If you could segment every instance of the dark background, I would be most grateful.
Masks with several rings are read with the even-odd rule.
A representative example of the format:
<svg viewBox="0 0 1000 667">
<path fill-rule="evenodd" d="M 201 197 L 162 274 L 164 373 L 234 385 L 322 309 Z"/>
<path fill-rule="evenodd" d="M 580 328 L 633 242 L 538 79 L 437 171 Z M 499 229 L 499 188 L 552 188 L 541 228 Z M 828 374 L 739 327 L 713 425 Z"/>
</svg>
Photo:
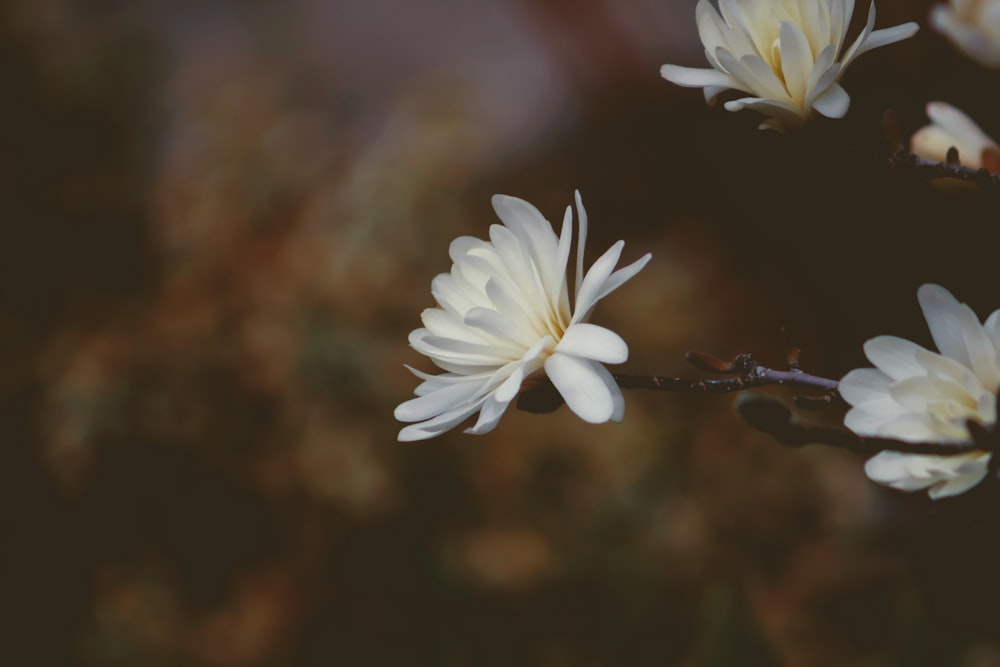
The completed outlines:
<svg viewBox="0 0 1000 667">
<path fill-rule="evenodd" d="M 624 424 L 588 426 L 564 409 L 542 416 L 513 411 L 486 437 L 452 434 L 424 443 L 397 444 L 392 410 L 416 385 L 402 365 L 430 366 L 405 344 L 455 235 L 486 235 L 495 191 L 525 197 L 556 221 L 579 187 L 591 217 L 591 258 L 622 237 L 627 261 L 652 251 L 653 263 L 599 308 L 594 319 L 620 332 L 631 345 L 625 372 L 698 375 L 682 361 L 691 348 L 723 357 L 750 351 L 772 367 L 784 363 L 783 325 L 797 331 L 805 370 L 833 378 L 865 363 L 860 344 L 875 334 L 892 333 L 931 344 L 914 296 L 921 282 L 940 282 L 984 317 L 1000 304 L 996 278 L 1000 220 L 995 196 L 953 196 L 887 167 L 881 113 L 894 107 L 906 136 L 925 122 L 923 104 L 940 98 L 964 109 L 1000 138 L 1000 76 L 965 60 L 926 25 L 914 39 L 865 54 L 843 79 L 854 103 L 846 120 L 820 120 L 794 136 L 756 131 L 761 116 L 706 107 L 700 91 L 674 87 L 657 76 L 663 62 L 703 67 L 691 2 L 579 0 L 197 2 L 26 0 L 0 6 L 0 663 L 14 665 L 609 665 L 1000 665 L 997 482 L 991 479 L 962 497 L 937 502 L 876 487 L 863 476 L 863 458 L 823 447 L 787 450 L 739 422 L 730 397 L 629 393 Z M 878 27 L 925 20 L 931 3 L 880 0 Z M 843 407 L 804 417 L 836 425 Z"/>
</svg>

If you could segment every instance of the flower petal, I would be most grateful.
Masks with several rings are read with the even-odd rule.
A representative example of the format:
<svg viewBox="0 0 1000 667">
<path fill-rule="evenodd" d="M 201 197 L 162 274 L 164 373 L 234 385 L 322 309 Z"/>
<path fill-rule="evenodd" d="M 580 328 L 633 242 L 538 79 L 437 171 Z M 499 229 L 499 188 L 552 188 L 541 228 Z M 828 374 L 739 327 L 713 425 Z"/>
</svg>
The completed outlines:
<svg viewBox="0 0 1000 667">
<path fill-rule="evenodd" d="M 817 97 L 812 103 L 812 107 L 819 113 L 826 117 L 836 119 L 845 116 L 850 106 L 851 98 L 839 84 L 834 83 L 827 88 L 825 92 Z"/>
<path fill-rule="evenodd" d="M 747 55 L 737 58 L 727 50 L 720 48 L 716 52 L 716 57 L 724 68 L 735 78 L 739 85 L 733 87 L 738 90 L 744 90 L 758 97 L 788 100 L 789 96 L 785 87 L 777 77 L 771 67 L 758 56 L 754 54 Z"/>
<path fill-rule="evenodd" d="M 970 368 L 975 368 L 969 352 L 978 353 L 970 349 L 969 342 L 978 347 L 978 342 L 972 340 L 975 336 L 975 330 L 981 330 L 981 326 L 973 311 L 967 306 L 958 302 L 951 293 L 939 285 L 925 284 L 918 289 L 918 300 L 936 346 L 943 355 L 950 357 Z"/>
<path fill-rule="evenodd" d="M 699 87 L 716 86 L 740 89 L 739 83 L 728 74 L 714 69 L 704 68 L 692 68 L 666 64 L 661 66 L 660 73 L 661 77 L 670 82 L 685 87 Z"/>
<path fill-rule="evenodd" d="M 608 372 L 597 362 L 561 353 L 555 353 L 545 361 L 545 372 L 570 409 L 582 419 L 591 423 L 603 423 L 608 421 L 614 416 L 616 409 L 615 398 L 607 383 L 604 375 Z"/>
<path fill-rule="evenodd" d="M 872 31 L 867 39 L 854 55 L 855 58 L 871 50 L 907 39 L 915 35 L 919 29 L 919 25 L 914 22 L 907 22 L 907 23 L 887 28 Z"/>
<path fill-rule="evenodd" d="M 444 413 L 466 403 L 474 398 L 482 388 L 482 383 L 456 383 L 431 393 L 408 400 L 396 407 L 394 411 L 394 416 L 398 421 L 411 422 L 424 420 Z"/>
<path fill-rule="evenodd" d="M 781 66 L 788 93 L 798 106 L 804 106 L 807 89 L 807 83 L 813 68 L 814 61 L 808 41 L 800 27 L 789 21 L 781 21 L 779 29 L 781 58 Z"/>
<path fill-rule="evenodd" d="M 628 347 L 624 340 L 617 334 L 603 327 L 587 323 L 578 323 L 571 326 L 565 333 L 556 348 L 556 352 L 575 356 L 601 362 L 617 364 L 625 362 L 628 357 Z"/>
<path fill-rule="evenodd" d="M 482 404 L 487 399 L 483 397 L 472 403 L 463 405 L 423 422 L 410 425 L 401 429 L 397 437 L 400 442 L 422 440 L 432 438 L 447 432 L 477 412 Z"/>
<path fill-rule="evenodd" d="M 864 351 L 869 360 L 880 370 L 894 380 L 899 380 L 922 375 L 927 372 L 917 359 L 917 351 L 925 349 L 910 341 L 894 336 L 878 336 L 864 343 Z"/>
<path fill-rule="evenodd" d="M 599 293 L 595 300 L 600 301 L 633 277 L 644 268 L 651 258 L 651 253 L 647 253 L 638 260 L 614 272 L 605 282 L 604 287 Z"/>
<path fill-rule="evenodd" d="M 932 485 L 935 480 L 926 477 L 914 475 L 911 470 L 914 465 L 914 459 L 927 458 L 893 451 L 883 451 L 868 460 L 865 465 L 865 473 L 873 481 L 902 490 L 911 491 L 924 489 Z"/>
<path fill-rule="evenodd" d="M 973 471 L 963 473 L 952 479 L 937 484 L 928 490 L 928 495 L 933 499 L 938 499 L 962 494 L 977 485 L 985 478 L 988 473 L 988 467 L 989 455 L 987 455 L 979 466 Z"/>
<path fill-rule="evenodd" d="M 618 241 L 599 258 L 594 263 L 587 272 L 580 287 L 574 307 L 574 312 L 570 325 L 586 320 L 595 305 L 619 259 L 624 245 L 624 241 Z"/>
<path fill-rule="evenodd" d="M 725 103 L 725 108 L 730 111 L 737 111 L 746 108 L 761 112 L 771 117 L 778 124 L 770 127 L 784 131 L 797 129 L 805 123 L 806 118 L 802 110 L 787 102 L 781 100 L 757 98 L 739 98 Z"/>
<path fill-rule="evenodd" d="M 840 380 L 838 389 L 843 399 L 853 406 L 882 399 L 888 395 L 891 379 L 884 373 L 876 369 L 868 368 L 852 370 Z"/>
<path fill-rule="evenodd" d="M 484 402 L 480 410 L 480 415 L 476 423 L 471 427 L 465 430 L 465 433 L 478 435 L 487 433 L 495 429 L 496 426 L 511 403 L 511 400 L 499 400 L 496 395 L 490 395 Z"/>
<path fill-rule="evenodd" d="M 871 1 L 865 25 L 862 31 L 845 53 L 841 60 L 842 71 L 845 71 L 853 60 L 856 57 L 871 33 L 874 26 L 876 15 L 874 0 Z"/>
</svg>

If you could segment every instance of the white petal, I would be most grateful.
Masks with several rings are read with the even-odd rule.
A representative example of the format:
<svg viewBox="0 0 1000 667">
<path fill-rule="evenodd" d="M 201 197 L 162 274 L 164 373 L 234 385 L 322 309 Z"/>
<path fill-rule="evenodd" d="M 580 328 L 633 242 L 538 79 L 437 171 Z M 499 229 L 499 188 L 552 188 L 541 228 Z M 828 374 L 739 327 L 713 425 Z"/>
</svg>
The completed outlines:
<svg viewBox="0 0 1000 667">
<path fill-rule="evenodd" d="M 784 86 L 767 63 L 755 54 L 745 55 L 738 59 L 727 50 L 720 48 L 716 52 L 716 57 L 724 68 L 731 73 L 739 85 L 732 86 L 739 90 L 744 90 L 758 97 L 788 100 L 788 93 Z"/>
<path fill-rule="evenodd" d="M 608 372 L 596 362 L 556 352 L 545 361 L 545 372 L 570 409 L 581 418 L 590 423 L 603 423 L 608 421 L 615 415 L 615 399 L 607 384 L 604 376 L 598 369 Z"/>
<path fill-rule="evenodd" d="M 496 213 L 508 228 L 512 230 L 529 258 L 537 268 L 545 292 L 553 302 L 565 279 L 565 263 L 559 264 L 561 254 L 558 240 L 549 222 L 533 205 L 522 199 L 501 195 L 494 195 L 492 202 Z"/>
<path fill-rule="evenodd" d="M 873 31 L 865 42 L 854 55 L 855 58 L 871 50 L 907 39 L 915 35 L 919 29 L 919 25 L 914 22 L 909 22 L 892 27 Z"/>
<path fill-rule="evenodd" d="M 622 394 L 621 389 L 615 381 L 613 376 L 609 370 L 600 364 L 595 364 L 593 368 L 603 382 L 611 397 L 613 405 L 612 415 L 609 420 L 618 423 L 623 421 L 625 409 L 624 398 Z"/>
<path fill-rule="evenodd" d="M 958 152 L 958 157 L 960 164 L 976 169 L 981 168 L 981 162 L 979 156 L 981 152 L 961 142 L 952 134 L 938 125 L 927 125 L 917 130 L 910 139 L 910 150 L 914 154 L 927 159 L 942 162 L 946 161 L 948 152 L 953 146 Z"/>
<path fill-rule="evenodd" d="M 879 436 L 883 427 L 906 413 L 904 409 L 893 401 L 879 401 L 850 409 L 844 418 L 844 426 L 856 434 L 865 437 L 875 437 Z"/>
<path fill-rule="evenodd" d="M 488 245 L 485 241 L 471 236 L 460 236 L 453 240 L 449 247 L 449 255 L 453 262 L 458 262 L 473 249 L 482 249 Z"/>
<path fill-rule="evenodd" d="M 812 71 L 814 62 L 809 44 L 800 27 L 788 21 L 782 21 L 779 28 L 782 69 L 788 91 L 794 101 L 799 105 L 804 105 L 807 89 L 807 82 Z"/>
<path fill-rule="evenodd" d="M 513 359 L 509 355 L 514 348 L 504 346 L 480 344 L 442 337 L 417 333 L 426 331 L 424 328 L 411 332 L 410 343 L 413 348 L 425 355 L 432 358 L 439 356 L 450 358 L 457 361 L 465 360 L 476 363 L 505 363 Z"/>
<path fill-rule="evenodd" d="M 700 87 L 717 86 L 727 88 L 739 88 L 737 82 L 728 74 L 714 69 L 702 68 L 693 68 L 666 64 L 661 67 L 660 72 L 663 79 L 684 87 Z"/>
<path fill-rule="evenodd" d="M 819 113 L 826 117 L 835 119 L 843 117 L 847 112 L 850 106 L 851 98 L 838 83 L 834 83 L 827 88 L 825 92 L 817 97 L 812 103 L 812 107 Z"/>
<path fill-rule="evenodd" d="M 408 400 L 396 407 L 393 415 L 398 421 L 411 422 L 424 420 L 446 412 L 466 403 L 474 398 L 483 385 L 476 383 L 462 383 L 448 386 L 434 392 Z"/>
<path fill-rule="evenodd" d="M 929 412 L 929 405 L 933 402 L 952 400 L 962 404 L 972 402 L 970 397 L 960 385 L 930 376 L 921 376 L 895 382 L 890 389 L 893 399 L 908 410 L 917 413 Z M 969 410 L 974 409 L 974 406 L 965 405 Z"/>
<path fill-rule="evenodd" d="M 835 82 L 840 72 L 840 64 L 834 62 L 836 55 L 836 49 L 835 45 L 829 45 L 822 50 L 817 57 L 807 85 L 808 92 L 804 106 L 811 107 L 814 100 L 826 91 L 829 86 Z"/>
<path fill-rule="evenodd" d="M 933 499 L 938 499 L 958 495 L 967 491 L 980 483 L 988 473 L 988 457 L 980 467 L 973 472 L 964 473 L 954 478 L 935 485 L 928 490 L 928 495 Z"/>
<path fill-rule="evenodd" d="M 451 311 L 445 311 L 439 308 L 428 308 L 421 312 L 421 320 L 430 335 L 445 338 L 451 338 L 468 342 L 481 344 L 485 342 L 480 333 L 467 327 L 462 319 Z"/>
<path fill-rule="evenodd" d="M 919 458 L 908 454 L 892 451 L 883 451 L 868 460 L 865 465 L 865 473 L 873 481 L 905 490 L 919 490 L 931 486 L 935 480 L 929 478 L 914 476 L 910 469 L 914 459 Z"/>
<path fill-rule="evenodd" d="M 981 328 L 977 318 L 968 306 L 959 303 L 950 292 L 938 285 L 924 284 L 918 290 L 918 300 L 936 346 L 941 353 L 956 360 L 969 368 L 973 368 L 967 343 L 967 335 L 972 333 L 971 329 Z"/>
<path fill-rule="evenodd" d="M 470 404 L 461 406 L 421 423 L 410 425 L 401 429 L 397 437 L 399 441 L 403 442 L 427 439 L 438 436 L 452 429 L 478 411 L 483 402 L 485 402 L 485 396 L 477 401 Z"/>
<path fill-rule="evenodd" d="M 604 287 L 597 296 L 596 300 L 599 301 L 618 288 L 633 277 L 646 266 L 651 257 L 651 253 L 648 253 L 631 264 L 616 271 L 606 280 Z"/>
<path fill-rule="evenodd" d="M 704 86 L 703 92 L 706 102 L 710 106 L 714 105 L 718 96 L 730 88 L 730 86 Z"/>
<path fill-rule="evenodd" d="M 587 272 L 579 289 L 574 307 L 574 313 L 571 321 L 571 325 L 587 319 L 596 303 L 619 259 L 624 245 L 624 241 L 618 241 L 599 258 L 594 263 Z"/>
<path fill-rule="evenodd" d="M 583 272 L 585 246 L 588 234 L 588 217 L 582 201 L 581 193 L 577 189 L 574 194 L 578 215 L 578 230 L 576 268 L 574 297 L 574 302 L 575 308 L 578 303 L 584 277 L 584 270 Z"/>
<path fill-rule="evenodd" d="M 842 45 L 852 17 L 854 4 L 852 0 L 845 2 L 842 0 L 830 0 L 830 38 L 829 43 L 835 45 L 839 54 Z"/>
<path fill-rule="evenodd" d="M 470 434 L 484 434 L 493 430 L 499 422 L 509 406 L 511 401 L 498 400 L 496 396 L 492 395 L 487 398 L 480 410 L 480 415 L 476 423 L 471 427 L 463 432 Z"/>
<path fill-rule="evenodd" d="M 518 365 L 511 374 L 493 393 L 494 398 L 501 402 L 510 402 L 519 391 L 524 379 L 524 365 Z"/>
<path fill-rule="evenodd" d="M 876 15 L 875 5 L 873 0 L 870 6 L 865 25 L 863 29 L 854 42 L 848 49 L 841 60 L 842 71 L 846 70 L 855 57 L 858 55 L 865 42 L 868 38 L 874 26 Z"/>
<path fill-rule="evenodd" d="M 840 380 L 838 391 L 847 403 L 853 406 L 869 402 L 883 399 L 889 395 L 889 386 L 891 379 L 884 373 L 876 369 L 866 368 L 851 371 Z"/>
<path fill-rule="evenodd" d="M 567 272 L 569 265 L 569 258 L 572 248 L 573 227 L 572 222 L 572 208 L 567 205 L 558 242 L 556 265 L 561 266 L 557 290 L 549 296 L 551 305 L 555 307 L 560 316 L 566 315 L 567 321 L 570 311 Z M 567 326 L 569 321 L 561 322 L 562 326 Z"/>
<path fill-rule="evenodd" d="M 769 116 L 776 121 L 777 125 L 772 128 L 786 131 L 797 129 L 805 123 L 806 117 L 802 109 L 782 100 L 757 98 L 741 98 L 727 102 L 724 107 L 730 111 L 737 111 L 746 108 L 756 110 Z"/>
<path fill-rule="evenodd" d="M 909 414 L 898 418 L 888 423 L 880 429 L 879 437 L 893 438 L 910 442 L 930 442 L 963 444 L 969 442 L 969 433 L 964 425 L 940 419 L 928 414 L 920 415 Z"/>
<path fill-rule="evenodd" d="M 530 332 L 532 337 L 536 338 L 546 335 L 547 331 L 543 319 L 537 313 L 529 312 L 522 301 L 518 300 L 516 288 L 509 284 L 505 288 L 497 276 L 489 280 L 485 287 L 485 291 L 494 309 L 515 328 L 521 331 Z"/>
<path fill-rule="evenodd" d="M 817 56 L 826 45 L 823 40 L 828 29 L 825 0 L 798 0 L 797 7 L 801 21 L 801 28 L 808 41 L 812 56 Z"/>
<path fill-rule="evenodd" d="M 863 348 L 868 359 L 880 370 L 894 380 L 899 380 L 926 374 L 926 370 L 917 359 L 917 352 L 925 349 L 910 341 L 894 336 L 884 336 L 872 338 L 864 344 Z"/>
<path fill-rule="evenodd" d="M 928 116 L 952 142 L 959 149 L 961 161 L 969 166 L 980 163 L 982 151 L 989 147 L 996 147 L 997 143 L 978 126 L 973 119 L 959 109 L 947 103 L 936 101 L 927 104 L 926 111 Z"/>
<path fill-rule="evenodd" d="M 998 353 L 998 358 L 1000 358 L 1000 310 L 995 311 L 989 316 L 984 324 L 984 329 L 991 340 Z"/>
<path fill-rule="evenodd" d="M 720 46 L 724 47 L 731 52 L 742 53 L 752 53 L 754 49 L 752 43 L 742 29 L 725 21 L 714 8 L 708 0 L 699 0 L 695 12 L 696 22 L 701 40 L 709 58 L 709 61 L 714 63 L 711 54 Z"/>
<path fill-rule="evenodd" d="M 628 348 L 626 343 L 618 334 L 603 327 L 587 323 L 578 323 L 569 327 L 560 341 L 556 348 L 556 352 L 576 356 L 606 363 L 624 363 L 628 357 Z"/>
<path fill-rule="evenodd" d="M 539 339 L 538 333 L 533 329 L 522 328 L 518 327 L 516 322 L 503 316 L 497 311 L 487 308 L 473 308 L 466 315 L 464 322 L 469 327 L 482 332 L 493 339 L 497 345 L 503 345 L 505 350 L 510 345 L 523 349 L 534 345 Z"/>
</svg>

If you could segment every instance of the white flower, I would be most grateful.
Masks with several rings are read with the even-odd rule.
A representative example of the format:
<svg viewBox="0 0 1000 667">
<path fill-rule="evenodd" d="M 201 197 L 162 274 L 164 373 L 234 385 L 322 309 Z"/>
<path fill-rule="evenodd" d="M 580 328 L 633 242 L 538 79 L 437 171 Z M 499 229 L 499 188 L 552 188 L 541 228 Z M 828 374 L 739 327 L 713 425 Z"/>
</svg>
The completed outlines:
<svg viewBox="0 0 1000 667">
<path fill-rule="evenodd" d="M 987 67 L 1000 68 L 1000 0 L 951 0 L 950 4 L 937 5 L 931 10 L 930 21 L 934 28 L 945 35 L 955 46 L 969 57 Z"/>
<path fill-rule="evenodd" d="M 932 123 L 918 130 L 911 138 L 911 152 L 921 157 L 942 162 L 946 161 L 947 153 L 951 146 L 957 148 L 960 164 L 976 169 L 982 168 L 984 162 L 983 157 L 986 150 L 1000 151 L 1000 146 L 990 137 L 967 115 L 955 107 L 943 102 L 929 102 L 925 110 Z"/>
<path fill-rule="evenodd" d="M 917 32 L 918 26 L 912 22 L 886 29 L 874 30 L 875 6 L 871 3 L 865 28 L 851 46 L 843 50 L 854 7 L 854 0 L 719 0 L 720 13 L 706 0 L 699 0 L 696 9 L 696 24 L 712 70 L 665 65 L 661 69 L 661 76 L 677 85 L 703 88 L 707 103 L 712 104 L 722 91 L 734 89 L 751 95 L 725 103 L 729 112 L 749 108 L 770 116 L 759 128 L 786 131 L 802 127 L 816 112 L 830 118 L 842 118 L 849 108 L 850 98 L 838 82 L 853 60 L 867 51 L 908 38 Z"/>
<path fill-rule="evenodd" d="M 572 245 L 572 208 L 567 206 L 559 238 L 539 211 L 525 200 L 495 194 L 492 204 L 503 225 L 492 224 L 488 241 L 461 236 L 450 245 L 451 273 L 438 275 L 432 282 L 432 293 L 439 305 L 422 311 L 423 327 L 410 333 L 410 344 L 446 372 L 436 376 L 409 369 L 423 381 L 415 390 L 416 397 L 397 406 L 394 417 L 403 422 L 418 422 L 400 430 L 399 441 L 425 440 L 449 430 L 478 412 L 478 421 L 465 432 L 479 434 L 492 430 L 522 387 L 539 382 L 544 372 L 573 412 L 591 424 L 623 419 L 624 401 L 619 387 L 602 363 L 623 363 L 629 352 L 623 338 L 605 328 L 587 323 L 596 303 L 638 273 L 649 260 L 650 254 L 615 272 L 625 242 L 619 240 L 583 274 L 583 258 L 587 229 L 587 215 L 578 191 L 575 196 L 579 220 L 574 297 L 571 302 L 566 272 Z"/>
<path fill-rule="evenodd" d="M 948 291 L 938 285 L 923 285 L 918 291 L 918 299 L 939 353 L 931 352 L 912 342 L 893 336 L 878 336 L 864 345 L 866 356 L 877 368 L 852 370 L 840 381 L 840 393 L 852 407 L 845 417 L 845 425 L 858 435 L 890 438 L 910 442 L 967 443 L 972 439 L 965 422 L 971 420 L 987 426 L 996 423 L 996 396 L 1000 379 L 1000 310 L 995 311 L 983 325 L 970 307 L 958 302 Z M 873 481 L 907 491 L 927 489 L 932 499 L 960 494 L 975 486 L 986 476 L 990 453 L 974 450 L 953 456 L 918 455 L 889 451 L 882 452 L 866 462 L 865 471 Z"/>
</svg>

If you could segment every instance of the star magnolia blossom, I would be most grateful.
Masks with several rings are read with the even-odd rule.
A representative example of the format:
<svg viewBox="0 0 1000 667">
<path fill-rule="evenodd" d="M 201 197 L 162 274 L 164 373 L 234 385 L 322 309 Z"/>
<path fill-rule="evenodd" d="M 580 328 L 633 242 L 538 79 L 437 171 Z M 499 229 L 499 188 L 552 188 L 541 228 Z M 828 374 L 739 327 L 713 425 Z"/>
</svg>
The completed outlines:
<svg viewBox="0 0 1000 667">
<path fill-rule="evenodd" d="M 839 391 L 852 408 L 845 417 L 845 425 L 858 435 L 884 437 L 911 442 L 968 443 L 972 439 L 965 422 L 971 420 L 987 426 L 996 423 L 996 398 L 1000 376 L 1000 310 L 993 313 L 983 325 L 968 305 L 959 303 L 948 291 L 937 285 L 923 285 L 918 291 L 918 299 L 939 354 L 906 340 L 891 336 L 878 336 L 864 345 L 866 355 L 877 368 L 853 370 L 841 380 Z M 919 455 L 890 451 L 880 452 L 866 463 L 865 472 L 873 481 L 906 491 L 927 489 L 933 499 L 963 493 L 980 482 L 988 472 L 990 453 L 974 450 L 953 456 Z"/>
<path fill-rule="evenodd" d="M 984 154 L 987 150 L 1000 151 L 1000 146 L 979 127 L 972 119 L 959 109 L 943 102 L 929 102 L 925 110 L 932 123 L 918 130 L 911 138 L 911 152 L 925 158 L 942 162 L 946 161 L 947 153 L 951 146 L 957 149 L 961 164 L 976 169 L 984 166 Z"/>
<path fill-rule="evenodd" d="M 696 9 L 696 23 L 712 70 L 665 65 L 661 69 L 662 77 L 677 85 L 704 88 L 705 100 L 711 105 L 722 91 L 734 89 L 750 95 L 725 103 L 729 112 L 749 108 L 770 116 L 759 128 L 786 131 L 801 127 L 817 113 L 830 118 L 842 118 L 849 108 L 850 98 L 838 82 L 847 68 L 857 57 L 870 50 L 908 38 L 917 31 L 918 26 L 912 22 L 886 29 L 874 30 L 875 6 L 871 4 L 864 30 L 846 50 L 842 50 L 854 8 L 854 0 L 719 0 L 721 14 L 706 0 L 699 0 Z"/>
<path fill-rule="evenodd" d="M 936 5 L 930 13 L 930 23 L 970 58 L 987 67 L 1000 68 L 1000 0 L 953 0 L 948 4 Z"/>
<path fill-rule="evenodd" d="M 649 260 L 650 254 L 615 272 L 625 242 L 619 240 L 583 274 L 583 258 L 587 229 L 587 215 L 577 191 L 576 200 L 579 222 L 576 262 L 576 282 L 572 302 L 566 276 L 572 243 L 572 209 L 567 207 L 559 238 L 539 211 L 525 200 L 501 195 L 493 196 L 492 204 L 503 225 L 491 225 L 488 241 L 462 236 L 452 242 L 449 253 L 454 263 L 450 273 L 438 275 L 432 282 L 432 292 L 439 305 L 422 311 L 423 327 L 410 333 L 410 344 L 446 372 L 436 376 L 409 369 L 424 381 L 414 390 L 417 397 L 401 404 L 394 410 L 397 420 L 418 423 L 403 427 L 398 436 L 402 442 L 436 437 L 479 412 L 478 421 L 465 432 L 480 434 L 492 430 L 523 386 L 541 381 L 542 374 L 548 377 L 573 412 L 591 424 L 622 420 L 625 403 L 619 387 L 602 363 L 621 363 L 627 360 L 628 346 L 618 334 L 587 322 L 596 303 L 638 273 Z"/>
</svg>

